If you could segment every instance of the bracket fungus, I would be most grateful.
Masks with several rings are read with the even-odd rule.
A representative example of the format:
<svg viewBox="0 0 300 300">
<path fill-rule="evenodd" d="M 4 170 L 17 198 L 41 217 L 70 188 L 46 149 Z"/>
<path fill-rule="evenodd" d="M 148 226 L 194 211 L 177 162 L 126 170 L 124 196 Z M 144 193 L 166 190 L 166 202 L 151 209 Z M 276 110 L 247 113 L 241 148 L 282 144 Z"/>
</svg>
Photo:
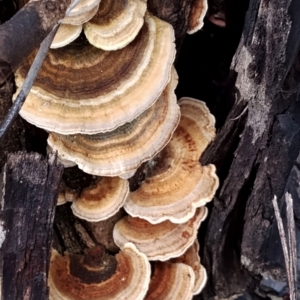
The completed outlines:
<svg viewBox="0 0 300 300">
<path fill-rule="evenodd" d="M 113 232 L 114 241 L 120 248 L 128 242 L 134 243 L 139 250 L 147 256 L 149 260 L 158 260 L 165 261 L 171 258 L 180 256 L 190 247 L 196 238 L 200 224 L 207 216 L 207 207 L 202 207 L 197 209 L 195 215 L 185 223 L 181 224 L 176 224 L 166 221 L 154 225 L 140 218 L 134 218 L 130 216 L 126 216 L 116 223 Z"/>
<path fill-rule="evenodd" d="M 57 201 L 57 206 L 62 205 L 68 202 L 72 202 L 78 198 L 79 196 L 79 194 L 77 190 L 74 190 L 68 187 L 63 183 L 65 182 L 61 182 L 60 184 L 59 193 Z"/>
<path fill-rule="evenodd" d="M 152 105 L 158 98 L 170 80 L 171 69 L 175 56 L 174 31 L 171 25 L 151 15 L 145 15 L 145 22 L 136 39 L 123 49 L 109 52 L 98 49 L 87 43 L 69 45 L 63 48 L 53 49 L 49 51 L 35 82 L 21 110 L 20 115 L 29 122 L 41 128 L 63 134 L 83 133 L 88 134 L 111 131 L 124 124 L 131 121 Z M 16 81 L 18 88 L 22 85 L 34 56 L 32 54 L 16 72 Z"/>
<path fill-rule="evenodd" d="M 144 17 L 146 10 L 146 0 L 102 0 L 98 11 L 92 19 L 84 25 L 84 33 L 91 44 L 98 48 L 109 51 L 120 49 L 128 45 L 136 37 L 144 22 Z"/>
<path fill-rule="evenodd" d="M 130 193 L 128 198 L 125 203 L 124 207 L 128 214 L 134 217 L 142 218 L 153 224 L 168 220 L 174 223 L 184 223 L 194 215 L 196 208 L 204 205 L 212 199 L 218 187 L 219 182 L 214 165 L 202 166 L 198 161 L 204 150 L 215 136 L 214 118 L 210 113 L 204 102 L 190 98 L 182 98 L 179 102 L 181 110 L 181 120 L 169 143 L 160 154 L 151 174 L 146 179 L 136 191 Z"/>
<path fill-rule="evenodd" d="M 194 286 L 191 292 L 195 295 L 199 294 L 203 289 L 207 281 L 207 274 L 205 268 L 201 265 L 200 261 L 199 250 L 199 243 L 197 239 L 196 239 L 192 246 L 188 248 L 186 252 L 182 255 L 179 257 L 171 259 L 170 262 L 175 263 L 183 263 L 189 265 L 193 270 L 195 274 L 195 281 Z"/>
<path fill-rule="evenodd" d="M 86 250 L 84 256 L 67 254 L 63 257 L 54 249 L 51 257 L 48 284 L 50 291 L 50 299 L 55 300 L 111 300 L 119 299 L 130 300 L 142 300 L 146 293 L 149 285 L 151 269 L 149 263 L 145 255 L 139 252 L 133 244 L 127 243 L 123 248 L 115 257 L 105 253 L 103 247 L 98 247 Z"/>
<path fill-rule="evenodd" d="M 149 287 L 145 300 L 188 300 L 192 299 L 193 295 L 192 290 L 194 285 L 195 277 L 193 270 L 191 267 L 183 263 L 173 263 L 156 261 L 153 265 L 154 270 L 151 279 Z"/>
<path fill-rule="evenodd" d="M 78 38 L 82 30 L 82 26 L 80 25 L 61 24 L 54 38 L 50 48 L 54 49 L 57 48 L 63 47 L 69 44 L 75 40 L 77 38 Z"/>
<path fill-rule="evenodd" d="M 190 15 L 189 14 L 188 28 L 187 32 L 188 34 L 192 34 L 196 32 L 202 28 L 204 24 L 203 21 L 208 9 L 208 4 L 207 0 L 194 0 L 193 4 L 191 8 Z"/>
<path fill-rule="evenodd" d="M 97 13 L 99 6 L 101 0 L 81 0 L 69 13 L 62 21 L 63 24 L 80 25 L 88 21 Z"/>
<path fill-rule="evenodd" d="M 101 221 L 107 219 L 117 213 L 118 211 L 123 205 L 128 195 L 129 191 L 129 184 L 127 180 L 122 179 L 118 177 L 102 177 L 97 180 L 97 182 L 82 191 L 81 195 L 72 202 L 71 208 L 75 216 L 88 221 L 92 222 L 96 222 Z"/>
<path fill-rule="evenodd" d="M 174 91 L 177 84 L 177 75 L 174 68 L 173 70 L 171 80 L 157 101 L 137 118 L 131 122 L 124 125 L 111 132 L 101 133 L 94 135 L 62 135 L 54 133 L 49 134 L 48 143 L 51 148 L 56 151 L 61 159 L 76 163 L 80 169 L 87 173 L 102 176 L 112 176 L 131 175 L 143 162 L 152 158 L 168 143 L 180 119 L 180 112 L 179 107 L 176 102 L 176 97 Z"/>
</svg>

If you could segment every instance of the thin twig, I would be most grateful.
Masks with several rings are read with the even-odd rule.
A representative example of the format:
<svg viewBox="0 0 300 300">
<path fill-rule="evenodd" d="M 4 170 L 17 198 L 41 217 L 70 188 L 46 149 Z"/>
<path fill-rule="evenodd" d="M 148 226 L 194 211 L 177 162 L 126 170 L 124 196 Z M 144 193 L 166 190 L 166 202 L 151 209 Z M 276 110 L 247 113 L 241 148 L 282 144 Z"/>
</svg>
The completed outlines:
<svg viewBox="0 0 300 300">
<path fill-rule="evenodd" d="M 240 114 L 236 117 L 230 119 L 228 120 L 232 121 L 239 119 L 243 114 L 245 114 L 248 109 L 248 106 L 246 106 Z"/>
<path fill-rule="evenodd" d="M 286 206 L 287 214 L 287 229 L 289 245 L 289 250 L 290 264 L 289 269 L 291 280 L 290 294 L 290 298 L 291 300 L 295 299 L 296 300 L 296 289 L 297 267 L 297 250 L 296 239 L 295 224 L 293 206 L 293 200 L 290 194 L 286 192 L 285 197 Z"/>
<path fill-rule="evenodd" d="M 283 251 L 286 268 L 288 271 L 290 265 L 289 258 L 288 250 L 287 246 L 285 233 L 282 220 L 280 214 L 277 202 L 277 197 L 275 194 L 274 197 L 272 201 L 274 209 L 275 215 L 277 221 L 279 233 Z M 289 287 L 291 284 L 291 280 L 289 272 L 287 272 L 288 283 Z"/>
<path fill-rule="evenodd" d="M 62 20 L 59 21 L 41 44 L 37 54 L 32 64 L 26 77 L 22 87 L 17 97 L 9 111 L 6 116 L 0 127 L 0 145 L 7 134 L 9 128 L 11 127 L 14 121 L 18 115 L 35 80 L 45 58 L 48 52 L 53 40 L 55 35 Z M 69 13 L 81 0 L 76 0 L 71 3 L 66 12 L 65 16 L 67 16 Z"/>
<path fill-rule="evenodd" d="M 283 251 L 286 268 L 288 283 L 290 294 L 290 300 L 296 300 L 296 283 L 297 261 L 297 253 L 295 231 L 295 226 L 293 208 L 293 201 L 290 194 L 286 192 L 285 198 L 287 209 L 287 222 L 288 238 L 287 238 L 284 230 L 282 218 L 281 218 L 277 202 L 277 198 L 275 195 L 272 201 L 274 209 L 275 215 L 277 221 L 279 233 Z"/>
</svg>

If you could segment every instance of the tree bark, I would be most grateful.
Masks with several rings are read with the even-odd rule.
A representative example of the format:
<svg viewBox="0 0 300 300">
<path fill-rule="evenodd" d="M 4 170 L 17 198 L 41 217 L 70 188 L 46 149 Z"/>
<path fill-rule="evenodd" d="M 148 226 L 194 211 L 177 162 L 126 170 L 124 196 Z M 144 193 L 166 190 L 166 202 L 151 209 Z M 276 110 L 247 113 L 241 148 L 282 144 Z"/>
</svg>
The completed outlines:
<svg viewBox="0 0 300 300">
<path fill-rule="evenodd" d="M 71 2 L 71 0 L 49 0 L 45 1 L 35 0 L 28 3 L 15 15 L 11 19 L 0 26 L 0 85 L 3 84 L 10 75 L 31 52 L 38 47 L 59 20 L 63 18 L 67 8 Z"/>
<path fill-rule="evenodd" d="M 285 280 L 285 266 L 275 218 L 271 200 L 276 194 L 282 207 L 285 190 L 293 194 L 296 208 L 295 215 L 299 219 L 299 182 L 295 183 L 299 176 L 300 122 L 300 105 L 298 100 L 300 75 L 299 70 L 300 58 L 298 53 L 300 40 L 297 34 L 300 28 L 300 21 L 297 16 L 300 6 L 298 1 L 282 0 L 267 1 L 252 0 L 249 5 L 242 37 L 231 66 L 231 71 L 228 82 L 235 83 L 231 91 L 235 96 L 235 103 L 215 141 L 200 160 L 204 163 L 215 163 L 221 180 L 221 186 L 214 200 L 214 206 L 209 221 L 204 248 L 204 262 L 208 272 L 209 283 L 204 294 L 204 299 L 211 299 L 215 297 L 226 298 L 242 293 L 255 281 L 255 275 L 259 279 L 272 277 L 278 280 Z M 220 101 L 230 101 L 227 97 Z"/>
<path fill-rule="evenodd" d="M 52 240 L 52 228 L 58 192 L 58 188 L 63 169 L 62 166 L 57 164 L 56 157 L 52 156 L 49 161 L 42 159 L 40 155 L 36 154 L 27 154 L 20 152 L 16 154 L 10 154 L 2 176 L 0 223 L 0 267 L 2 282 L 1 293 L 2 299 L 9 300 L 30 299 L 35 300 L 48 299 L 48 292 L 47 281 Z"/>
<path fill-rule="evenodd" d="M 20 118 L 18 118 L 13 125 L 8 131 L 7 137 L 0 145 L 0 173 L 7 159 L 7 153 L 19 151 L 22 149 L 22 142 L 25 138 L 24 133 L 24 127 Z M 0 104 L 1 102 L 0 109 L 0 124 L 5 117 L 8 111 L 11 106 L 11 100 L 13 89 L 13 83 L 6 83 L 0 90 Z"/>
</svg>

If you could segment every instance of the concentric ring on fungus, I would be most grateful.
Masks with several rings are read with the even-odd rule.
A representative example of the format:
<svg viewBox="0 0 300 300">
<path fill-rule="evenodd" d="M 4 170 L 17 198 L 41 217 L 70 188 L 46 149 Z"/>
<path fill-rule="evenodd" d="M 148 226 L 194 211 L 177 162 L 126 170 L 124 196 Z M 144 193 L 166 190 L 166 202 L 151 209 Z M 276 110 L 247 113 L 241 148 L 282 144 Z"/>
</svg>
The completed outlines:
<svg viewBox="0 0 300 300">
<path fill-rule="evenodd" d="M 207 281 L 207 274 L 205 269 L 201 264 L 200 262 L 199 249 L 200 248 L 198 240 L 196 239 L 192 246 L 188 248 L 186 252 L 182 255 L 179 257 L 171 259 L 169 262 L 174 263 L 183 263 L 188 265 L 191 266 L 195 274 L 195 281 L 194 286 L 192 291 L 194 295 L 196 295 L 200 293 L 203 289 Z"/>
<path fill-rule="evenodd" d="M 152 16 L 146 15 L 144 24 L 136 39 L 125 48 L 116 51 L 108 52 L 96 48 L 86 42 L 82 45 L 71 44 L 63 48 L 50 50 L 31 90 L 21 110 L 20 115 L 29 122 L 41 128 L 63 134 L 83 133 L 88 134 L 111 131 L 124 124 L 131 121 L 152 105 L 158 98 L 170 79 L 171 69 L 175 56 L 174 32 L 171 25 Z M 16 83 L 19 88 L 22 84 L 33 59 L 34 54 L 16 71 Z"/>
<path fill-rule="evenodd" d="M 179 124 L 173 135 L 171 140 L 158 156 L 152 172 L 136 191 L 130 193 L 128 198 L 125 203 L 124 207 L 128 214 L 134 217 L 142 218 L 153 224 L 168 220 L 174 223 L 184 223 L 194 215 L 196 208 L 204 205 L 209 201 L 211 201 L 218 187 L 219 182 L 214 165 L 200 166 L 199 159 L 202 153 L 215 136 L 214 118 L 210 113 L 204 102 L 190 98 L 182 98 L 179 102 L 181 110 L 181 119 Z"/>
<path fill-rule="evenodd" d="M 153 225 L 145 220 L 138 218 L 134 218 L 130 216 L 126 216 L 117 222 L 114 228 L 113 232 L 114 242 L 121 248 L 126 242 L 131 242 L 136 245 L 137 249 L 146 255 L 149 260 L 158 260 L 165 261 L 171 258 L 180 256 L 191 246 L 197 237 L 198 228 L 207 215 L 207 207 L 199 207 L 196 211 L 195 215 L 185 223 L 181 224 L 175 224 L 168 221 Z"/>
<path fill-rule="evenodd" d="M 145 255 L 139 252 L 132 243 L 127 243 L 115 257 L 106 254 L 102 247 L 98 247 L 86 250 L 84 255 L 77 255 L 67 254 L 62 256 L 55 250 L 52 251 L 48 281 L 48 285 L 50 290 L 50 299 L 53 300 L 114 300 L 118 299 L 135 300 L 142 300 L 147 292 L 150 280 L 150 265 Z"/>
<path fill-rule="evenodd" d="M 99 6 L 99 4 L 101 0 L 81 0 L 69 13 L 67 17 L 66 15 L 62 21 L 63 24 L 80 25 L 88 21 L 97 13 Z"/>
<path fill-rule="evenodd" d="M 71 206 L 71 208 L 75 216 L 79 218 L 84 219 L 91 222 L 96 222 L 101 221 L 107 219 L 117 213 L 117 212 L 123 205 L 128 195 L 129 191 L 129 182 L 125 180 L 118 177 L 101 177 L 92 185 L 86 188 L 82 191 L 81 195 L 74 200 Z"/>
<path fill-rule="evenodd" d="M 157 101 L 136 119 L 116 129 L 115 131 L 93 135 L 61 135 L 54 133 L 50 133 L 48 140 L 48 144 L 53 150 L 58 152 L 58 156 L 63 160 L 75 162 L 81 170 L 87 173 L 102 176 L 119 176 L 125 173 L 133 172 L 145 161 L 150 159 L 165 147 L 171 138 L 174 131 L 178 124 L 180 117 L 180 112 L 179 107 L 176 102 L 176 97 L 174 91 L 177 84 L 177 75 L 174 68 L 173 70 L 171 80 Z"/>
<path fill-rule="evenodd" d="M 98 48 L 100 48 L 108 51 L 120 49 L 128 45 L 136 37 L 144 22 L 144 17 L 146 10 L 146 0 L 129 0 L 124 2 L 124 0 L 102 0 L 97 14 L 88 22 L 84 26 L 84 33 L 91 44 Z"/>
<path fill-rule="evenodd" d="M 163 262 L 157 261 L 153 263 L 153 267 L 154 271 L 151 277 L 149 288 L 144 300 L 191 300 L 193 296 L 192 290 L 194 285 L 195 277 L 193 269 L 189 265 L 182 263 L 177 263 Z"/>
<path fill-rule="evenodd" d="M 204 22 L 203 21 L 208 9 L 208 1 L 206 0 L 195 0 L 192 5 L 189 16 L 188 24 L 188 28 L 187 32 L 188 34 L 192 34 L 196 32 L 202 28 L 204 24 Z"/>
</svg>

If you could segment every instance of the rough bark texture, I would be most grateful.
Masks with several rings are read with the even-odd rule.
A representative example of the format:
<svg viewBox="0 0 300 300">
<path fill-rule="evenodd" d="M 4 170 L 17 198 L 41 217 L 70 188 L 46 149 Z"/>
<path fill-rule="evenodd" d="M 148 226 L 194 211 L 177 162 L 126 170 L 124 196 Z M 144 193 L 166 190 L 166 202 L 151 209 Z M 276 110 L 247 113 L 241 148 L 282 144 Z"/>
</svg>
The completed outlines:
<svg viewBox="0 0 300 300">
<path fill-rule="evenodd" d="M 52 229 L 58 191 L 58 187 L 62 172 L 62 166 L 57 164 L 55 156 L 52 156 L 48 161 L 44 159 L 38 154 L 27 154 L 20 152 L 16 154 L 10 154 L 9 156 L 2 175 L 2 187 L 0 219 L 0 259 L 1 263 L 0 268 L 2 280 L 2 299 L 9 300 L 30 299 L 35 300 L 48 299 L 47 277 L 49 266 L 50 253 L 52 241 Z"/>
<path fill-rule="evenodd" d="M 249 288 L 257 276 L 258 280 L 272 276 L 278 280 L 285 280 L 285 267 L 271 200 L 276 194 L 282 204 L 285 191 L 291 192 L 294 198 L 296 209 L 295 213 L 297 221 L 299 217 L 299 181 L 295 183 L 299 175 L 299 165 L 298 158 L 300 146 L 300 103 L 298 97 L 300 73 L 299 74 L 300 59 L 298 55 L 300 38 L 296 35 L 300 28 L 299 10 L 300 6 L 298 1 L 282 0 L 267 1 L 251 0 L 249 6 L 242 38 L 231 67 L 231 73 L 227 83 L 234 82 L 235 104 L 214 143 L 202 158 L 203 163 L 211 162 L 216 164 L 222 184 L 214 201 L 214 205 L 208 226 L 204 248 L 204 262 L 208 271 L 209 283 L 204 294 L 204 299 L 211 299 L 215 297 L 226 298 L 243 292 Z M 222 101 L 230 101 L 225 97 Z"/>
<path fill-rule="evenodd" d="M 21 150 L 22 146 L 22 140 L 24 140 L 24 132 L 21 118 L 18 118 L 8 132 L 7 137 L 0 145 L 0 173 L 7 159 L 7 154 L 11 152 L 15 152 Z M 11 100 L 13 88 L 13 83 L 7 82 L 0 90 L 0 124 L 5 117 L 11 105 Z"/>
<path fill-rule="evenodd" d="M 32 51 L 38 47 L 52 29 L 55 24 L 63 17 L 67 8 L 71 2 L 71 0 L 48 0 L 46 1 L 36 0 L 28 3 L 15 15 L 11 19 L 0 26 L 0 84 L 4 82 L 11 73 L 11 71 L 16 69 L 20 64 Z"/>
</svg>

